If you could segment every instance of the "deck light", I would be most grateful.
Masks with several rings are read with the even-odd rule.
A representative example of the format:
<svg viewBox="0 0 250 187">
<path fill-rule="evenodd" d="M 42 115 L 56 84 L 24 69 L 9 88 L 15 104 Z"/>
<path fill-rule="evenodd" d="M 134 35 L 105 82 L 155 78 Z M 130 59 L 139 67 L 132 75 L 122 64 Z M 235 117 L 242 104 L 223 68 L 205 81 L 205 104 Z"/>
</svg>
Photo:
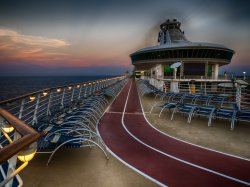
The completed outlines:
<svg viewBox="0 0 250 187">
<path fill-rule="evenodd" d="M 8 123 L 2 123 L 2 130 L 6 133 L 11 133 L 14 129 L 15 128 Z"/>
<path fill-rule="evenodd" d="M 57 92 L 60 92 L 61 91 L 60 87 L 58 90 L 57 88 Z"/>
<path fill-rule="evenodd" d="M 35 96 L 31 96 L 29 97 L 30 101 L 34 101 L 36 97 Z"/>
<path fill-rule="evenodd" d="M 88 84 L 91 85 L 91 83 Z"/>
<path fill-rule="evenodd" d="M 86 84 L 83 84 L 83 86 L 86 86 Z"/>
<path fill-rule="evenodd" d="M 42 96 L 47 96 L 49 94 L 46 92 L 41 93 L 44 95 Z"/>
<path fill-rule="evenodd" d="M 80 85 L 77 85 L 77 88 L 80 88 Z"/>
<path fill-rule="evenodd" d="M 24 162 L 28 162 L 33 159 L 34 155 L 36 154 L 37 148 L 37 142 L 35 142 L 33 143 L 23 150 L 18 153 L 18 156 L 17 156 L 20 161 Z"/>
<path fill-rule="evenodd" d="M 72 88 L 73 87 L 69 86 L 68 89 L 71 90 Z"/>
<path fill-rule="evenodd" d="M 243 78 L 245 81 L 246 77 L 246 72 L 243 72 L 243 76 L 244 74 Z"/>
</svg>

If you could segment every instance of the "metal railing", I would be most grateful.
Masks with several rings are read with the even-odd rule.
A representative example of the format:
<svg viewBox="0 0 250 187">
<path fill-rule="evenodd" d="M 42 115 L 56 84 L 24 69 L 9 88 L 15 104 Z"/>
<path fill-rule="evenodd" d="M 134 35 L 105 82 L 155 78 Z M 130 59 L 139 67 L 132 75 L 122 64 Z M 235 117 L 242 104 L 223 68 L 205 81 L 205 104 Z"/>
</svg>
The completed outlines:
<svg viewBox="0 0 250 187">
<path fill-rule="evenodd" d="M 229 80 L 221 79 L 217 80 L 199 79 L 194 80 L 188 79 L 161 79 L 147 78 L 145 77 L 143 78 L 149 80 L 150 84 L 151 84 L 160 90 L 164 92 L 182 92 L 186 93 L 195 94 L 193 93 L 204 95 L 217 95 L 226 96 L 231 99 L 229 100 L 232 102 L 236 102 L 242 109 L 249 108 L 250 108 L 250 86 L 248 83 L 241 80 L 240 79 L 236 80 L 235 79 Z"/>
<path fill-rule="evenodd" d="M 68 107 L 80 100 L 89 96 L 94 93 L 99 91 L 104 88 L 125 77 L 121 76 L 119 77 L 107 78 L 98 80 L 85 82 L 50 88 L 31 93 L 12 99 L 0 102 L 0 106 L 8 111 L 31 126 L 37 123 L 39 119 L 43 118 L 50 115 L 54 112 Z"/>
<path fill-rule="evenodd" d="M 17 156 L 20 152 L 33 144 L 41 135 L 30 127 L 36 125 L 41 120 L 49 117 L 59 111 L 64 111 L 76 106 L 79 102 L 84 101 L 92 95 L 97 94 L 103 89 L 125 78 L 125 76 L 121 76 L 117 77 L 114 77 L 68 85 L 50 88 L 31 93 L 11 99 L 0 102 L 0 125 L 1 129 L 0 134 L 0 171 L 4 180 L 0 182 L 0 186 L 12 186 L 15 177 L 19 184 L 18 186 L 22 186 L 22 181 L 18 174 L 25 166 L 26 168 L 28 162 L 25 162 L 16 169 L 17 161 Z M 12 127 L 15 132 L 6 133 L 3 129 L 6 124 Z M 7 172 L 4 172 L 3 164 L 7 163 Z"/>
<path fill-rule="evenodd" d="M 0 109 L 0 125 L 1 129 L 0 133 L 1 137 L 0 147 L 1 145 L 0 154 L 0 160 L 1 174 L 3 179 L 5 180 L 1 181 L 0 186 L 5 186 L 8 182 L 8 186 L 12 186 L 12 180 L 23 168 L 27 166 L 28 162 L 24 162 L 21 166 L 16 169 L 17 160 L 16 157 L 17 154 L 26 149 L 40 137 L 40 134 L 26 124 L 22 121 L 7 111 L 1 108 Z M 6 164 L 5 170 L 1 165 L 6 162 Z M 20 177 L 16 180 L 19 180 L 19 184 L 22 183 Z M 8 133 L 12 133 L 9 137 Z M 15 132 L 10 132 L 13 131 Z"/>
</svg>

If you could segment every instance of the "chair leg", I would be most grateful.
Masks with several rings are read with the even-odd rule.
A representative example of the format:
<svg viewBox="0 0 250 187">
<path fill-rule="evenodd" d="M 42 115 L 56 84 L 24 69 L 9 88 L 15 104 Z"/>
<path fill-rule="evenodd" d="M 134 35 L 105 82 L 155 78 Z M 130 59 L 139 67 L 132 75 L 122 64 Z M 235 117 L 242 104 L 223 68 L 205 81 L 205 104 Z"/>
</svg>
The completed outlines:
<svg viewBox="0 0 250 187">
<path fill-rule="evenodd" d="M 234 128 L 234 124 L 236 117 L 236 113 L 238 112 L 234 111 L 231 121 L 231 130 L 235 129 Z"/>
<path fill-rule="evenodd" d="M 212 120 L 214 112 L 215 112 L 215 109 L 213 109 L 210 113 L 208 123 L 208 127 L 212 126 L 211 125 Z"/>
<path fill-rule="evenodd" d="M 178 108 L 175 108 L 172 113 L 171 120 L 173 120 L 173 117 L 177 109 Z"/>
<path fill-rule="evenodd" d="M 160 117 L 163 111 L 166 107 L 163 107 L 160 112 L 159 114 L 159 118 Z"/>
<path fill-rule="evenodd" d="M 190 125 L 191 121 L 195 108 L 192 108 L 189 113 L 188 116 L 188 122 Z"/>
</svg>

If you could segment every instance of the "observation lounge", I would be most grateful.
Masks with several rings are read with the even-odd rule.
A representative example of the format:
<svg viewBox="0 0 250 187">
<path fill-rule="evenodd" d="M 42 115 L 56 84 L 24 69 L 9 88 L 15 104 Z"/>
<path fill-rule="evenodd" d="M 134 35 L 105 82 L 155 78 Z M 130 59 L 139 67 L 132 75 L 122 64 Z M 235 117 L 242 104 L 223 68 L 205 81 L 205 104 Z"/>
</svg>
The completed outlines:
<svg viewBox="0 0 250 187">
<path fill-rule="evenodd" d="M 181 64 L 177 69 L 176 75 L 178 79 L 208 79 L 219 80 L 219 67 L 230 63 L 233 55 L 234 51 L 222 45 L 210 43 L 198 42 L 192 42 L 188 40 L 181 29 L 181 23 L 175 19 L 171 20 L 168 19 L 160 25 L 160 30 L 158 36 L 158 43 L 156 46 L 152 46 L 140 49 L 130 55 L 132 63 L 135 67 L 135 71 L 139 74 L 143 76 L 148 76 L 152 78 L 163 79 L 168 79 L 173 77 L 173 69 L 169 66 L 176 62 L 180 62 Z"/>
</svg>

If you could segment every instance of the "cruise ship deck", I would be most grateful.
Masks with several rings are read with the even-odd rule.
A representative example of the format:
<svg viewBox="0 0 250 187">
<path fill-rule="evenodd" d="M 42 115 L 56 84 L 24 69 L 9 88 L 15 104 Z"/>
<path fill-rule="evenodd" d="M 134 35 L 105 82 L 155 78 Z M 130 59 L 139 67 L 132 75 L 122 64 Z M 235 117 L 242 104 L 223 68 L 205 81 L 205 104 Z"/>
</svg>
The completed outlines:
<svg viewBox="0 0 250 187">
<path fill-rule="evenodd" d="M 106 108 L 97 125 L 97 133 L 104 142 L 104 148 L 109 156 L 108 161 L 97 146 L 90 149 L 86 148 L 82 149 L 65 147 L 56 152 L 48 167 L 46 163 L 49 157 L 47 154 L 36 154 L 35 158 L 30 163 L 20 174 L 25 186 L 136 186 L 245 186 L 250 186 L 250 178 L 248 174 L 250 166 L 249 137 L 250 129 L 248 123 L 237 123 L 234 130 L 230 130 L 230 123 L 226 120 L 217 120 L 213 119 L 211 128 L 207 127 L 207 118 L 194 118 L 190 124 L 186 123 L 187 115 L 181 115 L 171 120 L 171 112 L 165 111 L 160 118 L 157 111 L 152 112 L 152 106 L 159 100 L 152 95 L 144 93 L 147 81 L 143 80 L 128 79 L 123 85 Z"/>
<path fill-rule="evenodd" d="M 185 186 L 187 183 L 191 186 L 234 186 L 249 185 L 249 176 L 247 172 L 250 166 L 249 161 L 215 152 L 188 144 L 163 134 L 152 127 L 144 117 L 135 83 L 134 81 L 130 81 L 125 87 L 105 114 L 99 126 L 100 133 L 106 144 L 114 155 L 149 179 L 162 186 L 166 185 L 173 186 Z M 176 179 L 182 178 L 181 181 Z"/>
</svg>

